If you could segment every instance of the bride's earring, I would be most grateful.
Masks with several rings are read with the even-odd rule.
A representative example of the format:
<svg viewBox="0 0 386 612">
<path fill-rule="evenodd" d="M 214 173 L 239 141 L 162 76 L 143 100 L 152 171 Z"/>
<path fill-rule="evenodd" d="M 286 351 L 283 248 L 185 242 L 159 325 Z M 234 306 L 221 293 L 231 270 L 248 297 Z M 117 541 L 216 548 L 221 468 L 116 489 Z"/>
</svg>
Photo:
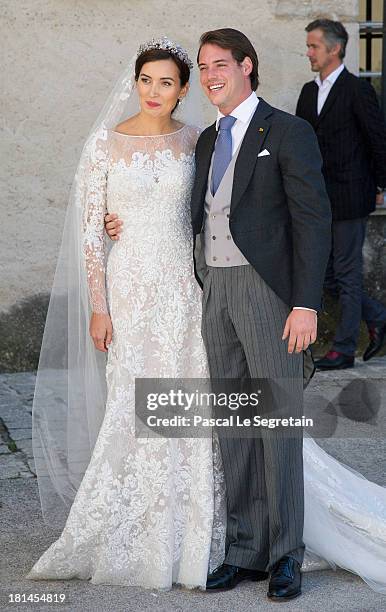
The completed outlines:
<svg viewBox="0 0 386 612">
<path fill-rule="evenodd" d="M 182 98 L 178 98 L 178 103 L 180 108 L 184 103 L 185 99 L 184 97 Z"/>
</svg>

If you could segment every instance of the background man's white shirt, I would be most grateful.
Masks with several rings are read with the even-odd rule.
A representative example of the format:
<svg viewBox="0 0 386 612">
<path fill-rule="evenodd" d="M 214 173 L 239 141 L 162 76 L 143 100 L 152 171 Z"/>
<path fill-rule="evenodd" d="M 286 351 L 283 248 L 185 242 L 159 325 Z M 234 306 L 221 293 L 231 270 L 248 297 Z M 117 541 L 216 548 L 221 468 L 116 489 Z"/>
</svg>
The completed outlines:
<svg viewBox="0 0 386 612">
<path fill-rule="evenodd" d="M 317 84 L 319 89 L 318 94 L 317 107 L 317 111 L 318 115 L 320 114 L 324 104 L 331 90 L 331 89 L 338 77 L 345 68 L 343 63 L 335 70 L 322 81 L 321 80 L 320 75 L 316 75 L 315 81 Z"/>
</svg>

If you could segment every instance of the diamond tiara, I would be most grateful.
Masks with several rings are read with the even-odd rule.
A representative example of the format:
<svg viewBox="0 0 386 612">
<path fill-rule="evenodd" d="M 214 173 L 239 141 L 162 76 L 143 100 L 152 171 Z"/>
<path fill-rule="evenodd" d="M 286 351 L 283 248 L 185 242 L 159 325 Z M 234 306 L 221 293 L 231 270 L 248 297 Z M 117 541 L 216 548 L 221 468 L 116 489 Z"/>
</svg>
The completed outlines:
<svg viewBox="0 0 386 612">
<path fill-rule="evenodd" d="M 161 38 L 157 39 L 154 38 L 146 43 L 142 44 L 139 48 L 137 54 L 137 58 L 146 51 L 153 49 L 161 49 L 167 51 L 173 55 L 177 56 L 179 59 L 189 66 L 190 69 L 193 69 L 193 64 L 188 55 L 185 49 L 184 49 L 179 45 L 174 43 L 166 37 Z"/>
</svg>

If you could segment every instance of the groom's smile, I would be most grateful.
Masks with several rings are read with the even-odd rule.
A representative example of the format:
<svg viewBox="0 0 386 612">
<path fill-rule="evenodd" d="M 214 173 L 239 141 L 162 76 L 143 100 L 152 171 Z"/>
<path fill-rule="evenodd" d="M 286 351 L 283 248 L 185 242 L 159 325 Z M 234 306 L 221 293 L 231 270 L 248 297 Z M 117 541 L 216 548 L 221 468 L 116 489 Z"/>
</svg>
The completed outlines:
<svg viewBox="0 0 386 612">
<path fill-rule="evenodd" d="M 212 91 L 218 91 L 218 90 L 223 88 L 225 84 L 223 83 L 218 83 L 220 84 L 209 85 L 209 90 Z"/>
</svg>

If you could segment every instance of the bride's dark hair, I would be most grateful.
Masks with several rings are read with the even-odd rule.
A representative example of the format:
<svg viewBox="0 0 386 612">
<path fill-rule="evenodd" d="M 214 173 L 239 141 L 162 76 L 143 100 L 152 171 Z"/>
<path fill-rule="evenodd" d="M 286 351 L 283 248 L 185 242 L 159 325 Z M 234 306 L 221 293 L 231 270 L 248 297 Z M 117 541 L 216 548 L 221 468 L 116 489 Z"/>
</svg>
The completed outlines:
<svg viewBox="0 0 386 612">
<path fill-rule="evenodd" d="M 149 49 L 140 54 L 136 60 L 135 67 L 135 80 L 138 80 L 141 70 L 144 64 L 155 61 L 169 59 L 173 60 L 177 67 L 178 68 L 181 86 L 183 86 L 189 81 L 190 75 L 190 68 L 186 63 L 177 56 L 164 49 Z"/>
</svg>

